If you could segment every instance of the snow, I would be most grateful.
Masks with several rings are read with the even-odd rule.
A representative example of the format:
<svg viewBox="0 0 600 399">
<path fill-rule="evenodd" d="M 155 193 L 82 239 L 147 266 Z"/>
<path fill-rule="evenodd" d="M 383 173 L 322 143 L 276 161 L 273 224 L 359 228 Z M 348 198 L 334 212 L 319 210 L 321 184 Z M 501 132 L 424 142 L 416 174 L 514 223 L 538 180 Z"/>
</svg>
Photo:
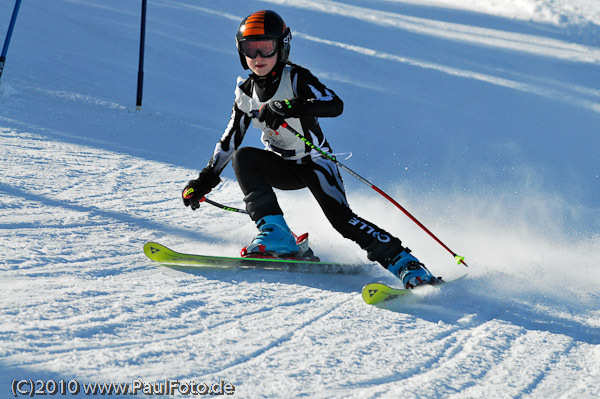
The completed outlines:
<svg viewBox="0 0 600 399">
<path fill-rule="evenodd" d="M 32 0 L 22 3 L 0 85 L 0 275 L 0 396 L 9 398 L 13 379 L 92 382 L 153 383 L 170 380 L 234 384 L 234 397 L 397 398 L 595 398 L 600 396 L 600 276 L 597 265 L 600 254 L 600 2 L 593 0 L 463 0 L 234 1 L 154 0 L 148 6 L 143 110 L 135 111 L 140 2 L 131 0 Z M 321 123 L 335 152 L 354 154 L 342 162 L 390 194 L 467 261 L 469 269 L 457 265 L 449 254 L 381 196 L 344 173 L 350 204 L 358 214 L 399 236 L 434 273 L 451 279 L 468 271 L 470 276 L 442 288 L 432 286 L 376 308 L 359 298 L 362 285 L 373 280 L 396 283 L 395 278 L 367 260 L 364 252 L 332 230 L 308 192 L 278 193 L 289 224 L 298 232 L 309 231 L 314 251 L 326 260 L 365 264 L 358 273 L 339 274 L 160 266 L 144 258 L 141 246 L 150 239 L 185 252 L 235 255 L 256 233 L 248 217 L 205 205 L 195 212 L 183 207 L 179 191 L 206 163 L 229 118 L 236 76 L 243 74 L 232 39 L 241 18 L 264 7 L 279 11 L 293 31 L 292 59 L 309 68 L 345 100 L 344 115 Z M 211 199 L 242 208 L 242 196 L 230 167 Z M 14 2 L 0 4 L 0 32 L 6 32 Z M 245 144 L 260 145 L 257 132 L 249 131 Z"/>
<path fill-rule="evenodd" d="M 588 23 L 599 25 L 600 21 L 600 5 L 597 1 L 591 0 L 495 0 L 480 1 L 476 0 L 421 0 L 417 1 L 411 0 L 386 0 L 390 2 L 405 3 L 438 7 L 447 7 L 451 9 L 456 9 L 488 14 L 525 21 L 532 21 L 556 25 L 584 25 Z"/>
</svg>

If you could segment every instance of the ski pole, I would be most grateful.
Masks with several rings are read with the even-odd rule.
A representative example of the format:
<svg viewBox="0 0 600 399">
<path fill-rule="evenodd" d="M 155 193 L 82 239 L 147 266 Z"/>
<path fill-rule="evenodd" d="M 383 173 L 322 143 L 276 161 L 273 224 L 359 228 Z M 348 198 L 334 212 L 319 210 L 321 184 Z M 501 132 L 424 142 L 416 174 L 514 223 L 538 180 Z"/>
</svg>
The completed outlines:
<svg viewBox="0 0 600 399">
<path fill-rule="evenodd" d="M 338 166 L 380 194 L 392 203 L 443 247 L 445 249 L 452 254 L 458 264 L 463 264 L 465 267 L 469 267 L 464 260 L 464 257 L 458 255 L 447 246 L 427 228 L 400 204 L 382 190 L 349 168 L 344 165 L 333 155 L 323 150 L 311 142 L 295 129 L 286 122 L 284 121 L 280 126 L 287 129 L 301 140 L 309 147 L 316 150 L 324 156 L 335 163 Z"/>
<path fill-rule="evenodd" d="M 245 210 L 233 207 L 227 206 L 211 200 L 205 197 L 203 201 L 201 200 L 200 202 L 206 202 L 210 204 L 223 210 L 239 213 L 247 214 L 249 213 Z"/>
</svg>

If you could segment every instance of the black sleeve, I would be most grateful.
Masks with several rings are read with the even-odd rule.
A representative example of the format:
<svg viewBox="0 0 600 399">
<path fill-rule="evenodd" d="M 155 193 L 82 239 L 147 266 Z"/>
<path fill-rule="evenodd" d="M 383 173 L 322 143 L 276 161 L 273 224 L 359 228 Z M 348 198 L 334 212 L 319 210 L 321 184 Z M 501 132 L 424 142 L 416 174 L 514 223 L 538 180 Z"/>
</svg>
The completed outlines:
<svg viewBox="0 0 600 399">
<path fill-rule="evenodd" d="M 335 117 L 340 115 L 343 111 L 343 101 L 338 97 L 334 91 L 328 88 L 317 79 L 309 70 L 299 66 L 295 66 L 292 75 L 292 82 L 294 90 L 297 96 L 293 99 L 289 99 L 293 107 L 296 111 L 298 117 Z"/>
<path fill-rule="evenodd" d="M 217 175 L 219 175 L 232 158 L 235 151 L 240 145 L 251 122 L 251 118 L 239 109 L 234 102 L 231 115 L 230 120 L 219 142 L 216 144 L 214 152 L 207 166 L 207 168 L 214 172 Z"/>
</svg>

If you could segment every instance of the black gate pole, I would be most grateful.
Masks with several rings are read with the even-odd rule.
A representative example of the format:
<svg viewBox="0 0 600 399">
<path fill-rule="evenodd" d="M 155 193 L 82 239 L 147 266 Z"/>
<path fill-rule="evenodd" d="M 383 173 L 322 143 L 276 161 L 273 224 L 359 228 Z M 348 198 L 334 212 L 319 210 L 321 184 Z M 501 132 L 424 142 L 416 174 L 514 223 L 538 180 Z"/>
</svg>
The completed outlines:
<svg viewBox="0 0 600 399">
<path fill-rule="evenodd" d="M 3 47 L 2 52 L 0 56 L 0 78 L 1 78 L 4 68 L 6 60 L 6 56 L 17 16 L 21 1 L 22 0 L 16 0 L 9 26 Z"/>
<path fill-rule="evenodd" d="M 141 110 L 142 106 L 142 102 L 144 66 L 144 57 L 145 41 L 146 19 L 146 14 L 147 0 L 142 0 L 141 24 L 140 35 L 139 67 L 138 70 L 137 89 L 137 93 L 136 110 Z"/>
</svg>

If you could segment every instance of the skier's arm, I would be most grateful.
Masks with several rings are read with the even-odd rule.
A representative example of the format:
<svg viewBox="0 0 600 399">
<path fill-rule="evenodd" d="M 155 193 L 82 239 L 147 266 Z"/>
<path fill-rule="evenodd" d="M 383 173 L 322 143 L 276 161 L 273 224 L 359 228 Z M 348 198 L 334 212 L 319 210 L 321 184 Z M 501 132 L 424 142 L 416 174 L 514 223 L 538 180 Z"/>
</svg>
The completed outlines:
<svg viewBox="0 0 600 399">
<path fill-rule="evenodd" d="M 323 84 L 309 71 L 303 68 L 295 68 L 296 73 L 293 77 L 294 92 L 298 95 L 293 99 L 289 99 L 293 110 L 297 117 L 335 117 L 340 115 L 343 111 L 343 102 L 334 91 L 328 88 Z"/>
<path fill-rule="evenodd" d="M 204 196 L 220 183 L 219 175 L 231 159 L 235 150 L 239 147 L 247 129 L 251 118 L 245 114 L 234 104 L 230 120 L 225 131 L 216 146 L 213 154 L 207 166 L 201 172 L 197 179 L 189 181 L 182 193 L 183 202 L 185 206 L 190 206 L 192 210 L 198 209 L 200 202 L 204 201 Z"/>
<path fill-rule="evenodd" d="M 251 121 L 251 118 L 239 109 L 234 102 L 231 115 L 230 120 L 220 140 L 216 145 L 212 156 L 206 168 L 212 171 L 214 174 L 219 175 L 232 158 L 235 151 L 240 145 L 248 128 Z"/>
<path fill-rule="evenodd" d="M 258 120 L 263 121 L 273 129 L 277 129 L 283 122 L 286 118 L 302 118 L 335 117 L 341 114 L 343 110 L 343 102 L 335 93 L 324 85 L 313 75 L 307 69 L 297 66 L 292 71 L 292 84 L 295 97 L 281 100 L 271 100 L 262 106 L 258 115 Z"/>
<path fill-rule="evenodd" d="M 295 96 L 296 97 L 282 100 L 272 100 L 261 107 L 258 117 L 259 121 L 263 121 L 273 129 L 277 129 L 283 122 L 286 118 L 302 118 L 335 117 L 341 114 L 343 110 L 343 102 L 334 92 L 323 84 L 308 70 L 298 66 L 292 69 L 292 83 Z"/>
</svg>

